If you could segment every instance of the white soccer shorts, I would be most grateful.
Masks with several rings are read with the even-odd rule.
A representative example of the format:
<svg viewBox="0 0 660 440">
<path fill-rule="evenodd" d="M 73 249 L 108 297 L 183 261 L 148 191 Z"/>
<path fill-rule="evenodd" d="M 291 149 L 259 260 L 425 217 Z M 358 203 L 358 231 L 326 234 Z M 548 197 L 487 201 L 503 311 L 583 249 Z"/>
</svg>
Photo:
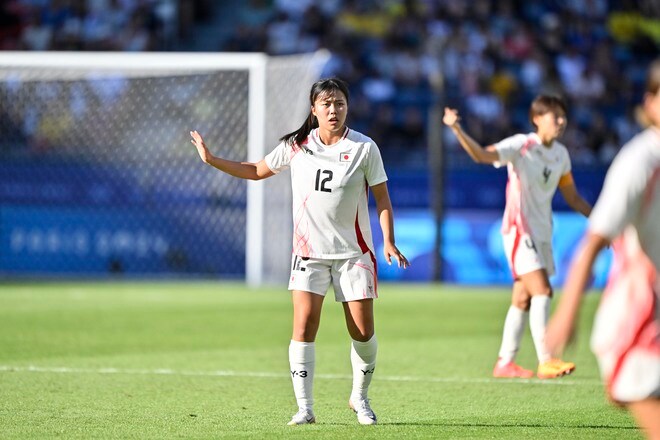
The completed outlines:
<svg viewBox="0 0 660 440">
<path fill-rule="evenodd" d="M 602 297 L 595 317 L 591 340 L 591 347 L 598 361 L 602 376 L 607 385 L 610 396 L 615 401 L 624 403 L 640 401 L 649 398 L 660 398 L 660 344 L 658 340 L 658 334 L 660 327 L 660 299 L 656 292 L 660 292 L 660 278 L 654 286 L 644 285 L 649 278 L 643 266 L 631 260 L 624 262 L 635 266 L 619 272 L 609 279 L 607 288 Z"/>
<path fill-rule="evenodd" d="M 509 233 L 503 234 L 503 244 L 509 266 L 513 273 L 514 278 L 541 269 L 545 269 L 549 278 L 555 273 L 555 267 L 553 259 L 553 252 L 551 243 L 545 242 L 535 242 L 529 234 L 521 234 L 516 227 L 512 227 Z"/>
<path fill-rule="evenodd" d="M 601 374 L 609 385 L 612 399 L 618 402 L 626 403 L 639 401 L 650 398 L 660 398 L 660 355 L 642 350 L 633 347 L 621 362 L 620 369 L 614 381 L 608 374 L 602 358 L 598 358 Z"/>
<path fill-rule="evenodd" d="M 288 289 L 293 290 L 306 291 L 325 296 L 331 284 L 332 284 L 337 302 L 346 302 L 378 297 L 377 292 L 377 278 L 375 260 L 372 253 L 368 252 L 358 257 L 334 260 L 328 259 L 304 258 L 296 255 L 292 255 L 292 263 Z"/>
</svg>

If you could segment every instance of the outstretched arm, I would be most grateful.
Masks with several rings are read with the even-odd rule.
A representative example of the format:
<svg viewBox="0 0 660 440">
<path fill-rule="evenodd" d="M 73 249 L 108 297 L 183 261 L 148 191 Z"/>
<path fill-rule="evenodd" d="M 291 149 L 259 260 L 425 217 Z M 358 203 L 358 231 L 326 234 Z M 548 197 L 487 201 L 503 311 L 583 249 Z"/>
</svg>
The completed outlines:
<svg viewBox="0 0 660 440">
<path fill-rule="evenodd" d="M 217 169 L 235 177 L 252 180 L 262 180 L 275 174 L 269 169 L 264 160 L 257 163 L 229 161 L 212 155 L 206 145 L 201 135 L 196 131 L 191 131 L 191 142 L 197 149 L 199 155 L 203 162 L 209 164 Z"/>
<path fill-rule="evenodd" d="M 399 267 L 405 268 L 409 267 L 409 263 L 405 256 L 399 251 L 395 244 L 392 207 L 386 183 L 383 183 L 370 187 L 375 199 L 379 220 L 383 235 L 383 241 L 384 245 L 383 250 L 386 261 L 391 265 L 391 257 L 395 258 Z"/>
<path fill-rule="evenodd" d="M 484 148 L 467 134 L 462 128 L 459 123 L 460 119 L 457 110 L 445 107 L 444 112 L 443 123 L 451 128 L 456 137 L 463 148 L 473 160 L 477 163 L 491 164 L 495 162 L 499 161 L 499 155 L 493 146 L 489 146 L 484 149 Z"/>
<path fill-rule="evenodd" d="M 569 173 L 561 177 L 559 184 L 559 188 L 563 197 L 569 206 L 574 210 L 582 214 L 586 217 L 590 215 L 592 208 L 590 204 L 580 196 L 573 181 L 572 174 Z"/>
<path fill-rule="evenodd" d="M 607 239 L 595 234 L 588 233 L 579 246 L 572 261 L 567 279 L 557 308 L 548 325 L 545 340 L 548 350 L 554 355 L 559 356 L 571 339 L 574 332 L 575 322 L 580 307 L 582 294 L 587 286 L 595 259 L 600 251 L 610 243 Z"/>
</svg>

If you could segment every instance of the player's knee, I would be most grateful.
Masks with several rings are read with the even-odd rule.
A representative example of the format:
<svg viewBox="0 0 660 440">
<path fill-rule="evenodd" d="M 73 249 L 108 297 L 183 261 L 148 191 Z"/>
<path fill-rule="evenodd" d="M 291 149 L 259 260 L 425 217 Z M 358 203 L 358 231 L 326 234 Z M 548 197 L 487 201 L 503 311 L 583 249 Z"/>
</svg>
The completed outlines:
<svg viewBox="0 0 660 440">
<path fill-rule="evenodd" d="M 525 311 L 529 311 L 531 303 L 531 298 L 528 296 L 519 296 L 512 299 L 512 305 L 520 309 Z"/>
<path fill-rule="evenodd" d="M 314 341 L 319 328 L 318 322 L 307 321 L 303 325 L 295 326 L 293 330 L 293 339 L 300 341 L 310 342 Z"/>
<path fill-rule="evenodd" d="M 297 341 L 308 342 L 314 342 L 315 340 L 316 332 L 306 331 L 302 330 L 304 331 L 294 331 L 293 334 L 292 339 Z"/>
<path fill-rule="evenodd" d="M 531 303 L 531 296 L 527 290 L 519 286 L 518 288 L 514 288 L 512 298 L 512 305 L 522 310 L 527 311 L 529 310 Z"/>
<path fill-rule="evenodd" d="M 365 329 L 363 330 L 359 329 L 355 334 L 351 335 L 352 339 L 353 339 L 359 342 L 368 342 L 374 335 L 374 330 L 372 329 Z"/>
<path fill-rule="evenodd" d="M 552 297 L 553 295 L 553 290 L 551 286 L 550 285 L 546 285 L 539 288 L 535 295 Z"/>
</svg>

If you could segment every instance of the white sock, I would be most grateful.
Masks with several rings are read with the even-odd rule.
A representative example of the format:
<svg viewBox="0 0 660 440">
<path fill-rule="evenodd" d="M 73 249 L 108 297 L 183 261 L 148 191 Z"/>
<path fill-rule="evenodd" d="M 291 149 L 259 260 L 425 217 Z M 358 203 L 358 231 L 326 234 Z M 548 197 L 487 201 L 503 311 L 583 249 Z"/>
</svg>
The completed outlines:
<svg viewBox="0 0 660 440">
<path fill-rule="evenodd" d="M 289 354 L 290 372 L 295 396 L 300 409 L 305 409 L 312 410 L 313 404 L 313 381 L 315 362 L 315 342 L 302 342 L 291 340 L 289 348 Z"/>
<path fill-rule="evenodd" d="M 526 320 L 527 312 L 515 306 L 511 305 L 506 316 L 503 331 L 501 347 L 499 353 L 499 365 L 505 365 L 514 360 L 519 348 L 523 333 Z"/>
<path fill-rule="evenodd" d="M 536 295 L 531 297 L 530 315 L 529 319 L 530 323 L 530 328 L 537 354 L 538 359 L 540 363 L 548 361 L 551 357 L 545 345 L 545 338 L 546 328 L 549 316 L 551 298 L 549 296 L 541 295 Z"/>
<path fill-rule="evenodd" d="M 353 373 L 353 386 L 351 394 L 351 401 L 367 399 L 368 390 L 375 368 L 377 353 L 377 340 L 375 334 L 369 341 L 363 342 L 352 340 L 351 353 L 351 361 Z"/>
</svg>

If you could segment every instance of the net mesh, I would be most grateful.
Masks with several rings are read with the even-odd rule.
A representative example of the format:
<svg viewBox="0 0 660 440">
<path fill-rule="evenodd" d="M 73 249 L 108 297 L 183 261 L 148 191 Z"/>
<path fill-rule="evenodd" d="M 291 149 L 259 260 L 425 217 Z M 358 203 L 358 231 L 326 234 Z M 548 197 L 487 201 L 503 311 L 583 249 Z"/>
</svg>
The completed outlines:
<svg viewBox="0 0 660 440">
<path fill-rule="evenodd" d="M 0 272 L 4 275 L 91 275 L 114 274 L 157 275 L 205 275 L 240 278 L 246 275 L 246 182 L 204 166 L 190 142 L 189 130 L 198 129 L 216 155 L 235 161 L 247 161 L 250 74 L 248 69 L 178 72 L 156 71 L 104 72 L 75 68 L 0 68 Z M 316 73 L 310 56 L 268 60 L 266 72 L 266 126 L 261 128 L 267 151 L 276 145 L 279 135 L 297 128 L 306 115 L 306 93 Z M 276 280 L 286 277 L 290 248 L 290 180 L 276 176 L 267 182 L 264 226 L 264 280 Z"/>
</svg>

